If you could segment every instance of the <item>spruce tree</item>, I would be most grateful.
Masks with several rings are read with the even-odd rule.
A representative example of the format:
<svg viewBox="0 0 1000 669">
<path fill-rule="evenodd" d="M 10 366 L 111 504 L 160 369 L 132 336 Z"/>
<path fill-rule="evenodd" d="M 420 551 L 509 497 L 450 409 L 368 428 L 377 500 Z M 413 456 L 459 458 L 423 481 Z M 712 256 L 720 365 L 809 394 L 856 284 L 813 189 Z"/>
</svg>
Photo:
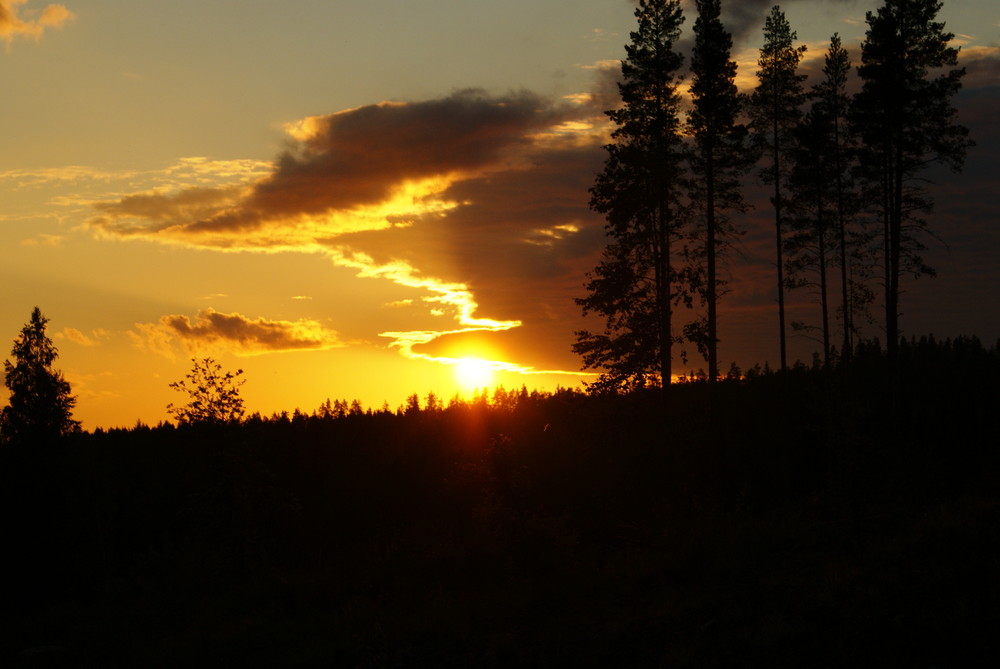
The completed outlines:
<svg viewBox="0 0 1000 669">
<path fill-rule="evenodd" d="M 692 108 L 688 116 L 688 132 L 694 138 L 689 157 L 690 172 L 689 191 L 696 229 L 691 256 L 697 264 L 702 298 L 708 312 L 702 327 L 690 327 L 688 332 L 699 340 L 708 362 L 708 381 L 713 384 L 719 376 L 717 307 L 724 281 L 720 277 L 720 265 L 727 249 L 742 232 L 730 219 L 730 212 L 744 212 L 748 209 L 743 199 L 741 179 L 752 166 L 753 155 L 747 144 L 748 130 L 739 120 L 744 104 L 735 84 L 737 65 L 730 57 L 732 38 L 720 21 L 720 0 L 696 0 L 698 15 L 694 27 L 695 43 L 692 58 Z"/>
<path fill-rule="evenodd" d="M 764 43 L 760 50 L 757 75 L 758 84 L 751 98 L 752 125 L 755 142 L 764 152 L 768 164 L 759 172 L 763 183 L 773 186 L 772 204 L 774 209 L 779 330 L 780 366 L 781 371 L 787 370 L 787 353 L 784 292 L 785 288 L 783 247 L 784 229 L 784 186 L 790 166 L 789 152 L 793 145 L 792 133 L 801 120 L 805 94 L 803 83 L 806 77 L 797 73 L 798 66 L 806 47 L 793 45 L 798 36 L 791 28 L 779 6 L 774 6 L 765 21 L 764 32 Z"/>
<path fill-rule="evenodd" d="M 14 363 L 4 360 L 5 384 L 10 393 L 9 404 L 0 411 L 0 436 L 4 443 L 38 443 L 78 431 L 81 425 L 71 417 L 76 400 L 70 393 L 70 385 L 59 372 L 51 368 L 59 353 L 46 333 L 47 320 L 36 306 L 28 322 L 14 341 L 12 352 Z"/>
<path fill-rule="evenodd" d="M 685 220 L 682 202 L 683 153 L 678 86 L 683 58 L 675 49 L 683 19 L 678 0 L 641 0 L 635 14 L 639 24 L 626 51 L 619 88 L 623 106 L 606 113 L 615 125 L 604 168 L 591 189 L 591 209 L 605 216 L 608 241 L 602 260 L 585 285 L 590 295 L 577 301 L 585 314 L 592 313 L 605 317 L 604 332 L 577 331 L 573 350 L 582 356 L 584 367 L 602 370 L 598 380 L 590 386 L 592 391 L 616 391 L 670 383 L 673 336 L 673 307 L 686 297 L 679 285 L 674 258 Z"/>
</svg>

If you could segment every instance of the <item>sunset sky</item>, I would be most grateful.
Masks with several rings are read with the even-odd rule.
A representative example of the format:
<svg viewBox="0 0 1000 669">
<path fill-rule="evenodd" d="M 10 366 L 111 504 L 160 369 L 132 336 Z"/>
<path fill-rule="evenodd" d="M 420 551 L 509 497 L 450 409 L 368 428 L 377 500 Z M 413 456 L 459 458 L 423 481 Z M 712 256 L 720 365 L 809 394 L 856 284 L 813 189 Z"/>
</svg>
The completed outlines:
<svg viewBox="0 0 1000 669">
<path fill-rule="evenodd" d="M 449 397 L 483 383 L 550 390 L 586 379 L 571 348 L 574 330 L 602 325 L 582 318 L 574 301 L 603 249 L 603 221 L 587 210 L 588 189 L 604 158 L 605 110 L 616 102 L 614 78 L 635 20 L 629 0 L 170 0 L 0 0 L 0 244 L 0 356 L 9 357 L 11 344 L 36 304 L 50 320 L 49 331 L 61 353 L 57 362 L 79 399 L 75 415 L 89 429 L 166 420 L 165 405 L 183 399 L 167 386 L 189 370 L 191 356 L 213 356 L 227 368 L 246 370 L 245 396 L 249 411 L 315 410 L 328 396 L 395 408 L 412 392 Z M 904 335 L 977 335 L 991 343 L 1000 338 L 1000 178 L 1000 12 L 994 0 L 950 0 L 941 13 L 969 71 L 957 105 L 976 142 L 963 175 L 939 174 L 928 259 L 940 276 L 907 283 L 902 301 Z M 746 366 L 778 359 L 770 213 L 764 201 L 741 222 L 749 230 L 730 266 L 730 290 L 720 307 L 720 360 Z M 835 30 L 857 60 L 871 1 L 795 0 L 782 5 L 808 51 L 804 68 L 814 73 Z M 740 0 L 724 18 L 733 34 L 743 91 L 752 87 L 763 19 L 773 2 Z M 809 294 L 791 293 L 791 319 L 816 320 Z M 795 338 L 791 356 L 808 360 L 815 344 Z M 688 4 L 685 36 L 695 21 Z M 694 354 L 687 368 L 705 366 Z"/>
</svg>

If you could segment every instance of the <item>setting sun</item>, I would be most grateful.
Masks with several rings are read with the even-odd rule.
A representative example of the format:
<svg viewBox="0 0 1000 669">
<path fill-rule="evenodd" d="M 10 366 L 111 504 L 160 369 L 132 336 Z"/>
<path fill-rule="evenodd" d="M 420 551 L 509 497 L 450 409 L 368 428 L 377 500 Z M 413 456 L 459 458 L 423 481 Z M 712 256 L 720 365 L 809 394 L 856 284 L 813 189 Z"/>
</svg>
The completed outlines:
<svg viewBox="0 0 1000 669">
<path fill-rule="evenodd" d="M 494 375 L 494 366 L 488 361 L 479 358 L 467 357 L 458 360 L 455 365 L 455 373 L 456 381 L 463 390 L 470 391 L 488 387 L 493 383 Z"/>
</svg>

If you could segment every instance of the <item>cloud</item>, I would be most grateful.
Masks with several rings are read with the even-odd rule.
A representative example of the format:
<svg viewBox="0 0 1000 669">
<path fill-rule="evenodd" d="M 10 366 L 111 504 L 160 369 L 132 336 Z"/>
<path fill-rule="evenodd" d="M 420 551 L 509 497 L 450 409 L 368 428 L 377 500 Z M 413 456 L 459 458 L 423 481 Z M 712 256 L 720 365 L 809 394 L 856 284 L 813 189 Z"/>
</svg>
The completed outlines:
<svg viewBox="0 0 1000 669">
<path fill-rule="evenodd" d="M 51 28 L 60 28 L 67 22 L 75 18 L 75 15 L 60 4 L 51 4 L 39 13 L 38 10 L 25 10 L 22 16 L 20 7 L 26 4 L 29 0 L 0 0 L 0 39 L 5 40 L 9 49 L 13 40 L 19 37 L 23 37 L 36 40 L 40 39 L 45 30 Z"/>
<path fill-rule="evenodd" d="M 722 2 L 722 20 L 725 27 L 732 35 L 734 43 L 738 45 L 752 37 L 760 34 L 763 29 L 766 17 L 775 5 L 783 5 L 806 1 L 811 4 L 836 5 L 855 4 L 858 0 L 822 0 L 818 3 L 814 0 L 789 0 L 785 3 L 780 3 L 775 0 L 740 0 L 736 2 Z M 690 21 L 688 28 L 692 27 L 697 16 L 697 11 L 693 0 L 684 0 L 683 4 L 686 18 Z"/>
<path fill-rule="evenodd" d="M 302 350 L 323 350 L 342 346 L 336 332 L 326 329 L 318 321 L 303 319 L 295 321 L 273 320 L 262 318 L 250 319 L 238 313 L 225 314 L 209 308 L 199 312 L 193 322 L 187 315 L 167 315 L 160 318 L 159 323 L 136 324 L 137 332 L 130 333 L 135 344 L 141 348 L 173 357 L 171 340 L 179 340 L 190 350 L 196 350 L 204 347 L 221 346 L 243 355 Z"/>
<path fill-rule="evenodd" d="M 26 246 L 60 246 L 65 240 L 65 236 L 43 233 L 39 233 L 36 237 L 23 239 L 21 243 Z"/>
<path fill-rule="evenodd" d="M 966 75 L 963 79 L 963 88 L 980 88 L 991 87 L 996 88 L 1000 82 L 1000 47 L 990 46 L 965 46 L 959 53 L 959 65 L 966 67 Z"/>
<path fill-rule="evenodd" d="M 382 103 L 305 119 L 286 127 L 294 142 L 265 176 L 235 184 L 153 189 L 96 203 L 88 227 L 101 237 L 142 239 L 219 250 L 291 251 L 323 253 L 339 266 L 353 268 L 360 277 L 386 280 L 424 293 L 411 304 L 425 314 L 441 315 L 452 321 L 438 330 L 409 332 L 393 328 L 381 332 L 403 355 L 415 355 L 414 348 L 446 333 L 473 331 L 499 332 L 524 327 L 514 300 L 504 294 L 522 287 L 530 295 L 532 278 L 573 275 L 575 284 L 588 267 L 579 266 L 579 240 L 594 237 L 586 227 L 601 229 L 600 221 L 587 210 L 587 189 L 602 160 L 601 146 L 606 139 L 602 102 L 592 95 L 554 102 L 526 92 L 491 97 L 480 91 L 463 91 L 440 99 L 409 103 Z M 171 336 L 184 331 L 183 322 L 171 321 Z M 496 307 L 506 314 L 501 318 L 483 316 Z M 577 311 L 570 298 L 559 296 L 566 308 Z M 480 293 L 487 296 L 489 308 L 480 308 Z"/>
<path fill-rule="evenodd" d="M 109 333 L 103 329 L 92 330 L 89 336 L 74 328 L 68 327 L 55 334 L 55 338 L 67 340 L 85 347 L 94 347 L 99 345 L 101 339 L 107 337 Z"/>
<path fill-rule="evenodd" d="M 222 177 L 224 161 L 190 160 L 174 168 L 184 179 L 164 175 L 165 185 L 97 203 L 90 228 L 103 237 L 141 239 L 217 250 L 318 252 L 363 278 L 391 282 L 407 289 L 382 301 L 380 314 L 395 325 L 375 325 L 370 332 L 404 356 L 449 364 L 488 340 L 496 355 L 485 356 L 513 371 L 574 369 L 580 361 L 570 350 L 574 330 L 599 325 L 583 321 L 574 299 L 582 295 L 586 272 L 594 269 L 604 246 L 603 220 L 588 209 L 588 190 L 607 156 L 602 148 L 608 130 L 601 112 L 617 103 L 617 66 L 596 68 L 592 93 L 553 102 L 526 92 L 493 97 L 473 90 L 422 102 L 376 104 L 309 118 L 287 126 L 292 146 L 273 161 L 232 169 L 232 184 Z M 772 229 L 765 195 L 758 212 L 742 221 L 749 229 L 722 307 L 728 357 L 749 363 L 766 360 L 773 340 L 757 333 L 774 309 Z M 323 328 L 292 330 L 296 324 L 204 310 L 194 318 L 167 315 L 157 323 L 138 324 L 131 335 L 138 346 L 169 355 L 174 344 L 228 346 L 244 354 L 321 347 Z M 992 50 L 962 49 L 970 78 L 986 82 L 998 60 Z M 817 76 L 827 44 L 813 44 L 803 70 Z M 993 106 L 976 104 L 984 118 L 968 119 L 983 128 Z M 203 167 L 209 181 L 194 179 Z"/>
</svg>

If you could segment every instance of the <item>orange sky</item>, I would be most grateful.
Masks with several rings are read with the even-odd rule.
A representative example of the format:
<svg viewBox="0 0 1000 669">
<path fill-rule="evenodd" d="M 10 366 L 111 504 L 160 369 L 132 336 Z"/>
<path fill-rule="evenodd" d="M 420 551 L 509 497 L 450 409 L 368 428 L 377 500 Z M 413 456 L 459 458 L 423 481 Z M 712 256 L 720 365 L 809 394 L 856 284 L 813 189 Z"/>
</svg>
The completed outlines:
<svg viewBox="0 0 1000 669">
<path fill-rule="evenodd" d="M 0 0 L 0 71 L 6 93 L 0 117 L 7 138 L 0 156 L 0 235 L 8 256 L 0 270 L 0 332 L 14 338 L 36 304 L 45 312 L 85 428 L 165 420 L 165 405 L 178 400 L 166 384 L 184 376 L 191 356 L 214 355 L 225 367 L 246 369 L 245 395 L 250 411 L 313 410 L 329 396 L 397 407 L 412 392 L 450 397 L 482 382 L 549 389 L 580 384 L 579 360 L 570 351 L 574 331 L 585 325 L 574 302 L 603 245 L 602 221 L 587 210 L 588 189 L 602 162 L 607 129 L 602 112 L 615 102 L 614 71 L 634 23 L 631 2 L 563 2 L 459 3 L 235 1 L 209 3 L 96 0 L 64 3 Z M 980 145 L 963 178 L 942 183 L 935 228 L 952 246 L 932 253 L 942 277 L 930 288 L 923 280 L 904 296 L 904 327 L 911 333 L 1000 335 L 998 317 L 981 314 L 1000 238 L 984 223 L 995 219 L 998 206 L 977 195 L 995 185 L 996 133 L 986 121 L 998 98 L 998 24 L 990 2 L 964 2 L 962 13 L 945 14 L 970 68 L 960 106 Z M 746 218 L 747 235 L 723 303 L 720 356 L 746 365 L 777 358 L 767 213 L 764 206 Z M 864 33 L 864 2 L 789 2 L 788 18 L 811 48 L 805 69 L 812 72 L 833 29 L 855 51 Z M 751 81 L 759 31 L 770 3 L 742 2 L 730 18 L 744 81 Z M 795 294 L 791 316 L 811 317 L 811 297 Z M 814 344 L 801 339 L 792 353 L 807 359 Z"/>
</svg>

